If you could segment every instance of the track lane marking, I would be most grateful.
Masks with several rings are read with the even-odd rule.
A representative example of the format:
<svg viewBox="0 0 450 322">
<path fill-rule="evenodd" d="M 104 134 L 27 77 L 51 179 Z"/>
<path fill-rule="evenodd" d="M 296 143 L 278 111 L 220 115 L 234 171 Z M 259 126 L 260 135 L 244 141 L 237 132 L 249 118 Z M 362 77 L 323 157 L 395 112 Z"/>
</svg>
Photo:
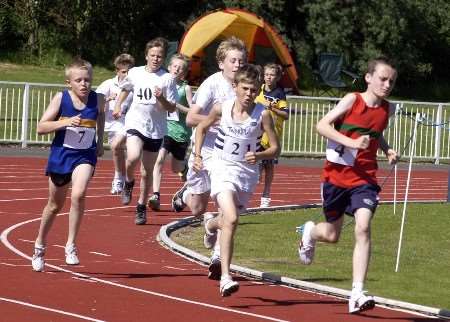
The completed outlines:
<svg viewBox="0 0 450 322">
<path fill-rule="evenodd" d="M 171 295 L 130 286 L 90 276 L 86 274 L 80 273 L 58 266 L 46 263 L 45 266 L 64 272 L 71 274 L 86 281 L 86 279 L 108 285 L 117 287 L 142 293 L 164 298 L 184 303 L 191 304 L 221 311 L 259 318 L 266 320 L 280 322 L 288 322 L 290 321 L 275 318 L 268 316 L 232 309 L 215 305 L 188 299 Z M 0 241 L 10 250 L 16 254 L 30 261 L 31 261 L 31 257 L 20 251 L 11 244 L 8 239 L 8 234 L 12 231 L 20 227 L 33 222 L 38 221 L 42 218 L 39 216 L 38 218 L 27 220 L 16 224 L 2 231 L 0 237 Z M 126 208 L 129 206 L 119 207 L 101 208 L 85 210 L 86 213 L 91 212 Z M 67 212 L 58 214 L 57 216 L 67 215 Z M 94 321 L 100 321 L 99 319 Z"/>
</svg>

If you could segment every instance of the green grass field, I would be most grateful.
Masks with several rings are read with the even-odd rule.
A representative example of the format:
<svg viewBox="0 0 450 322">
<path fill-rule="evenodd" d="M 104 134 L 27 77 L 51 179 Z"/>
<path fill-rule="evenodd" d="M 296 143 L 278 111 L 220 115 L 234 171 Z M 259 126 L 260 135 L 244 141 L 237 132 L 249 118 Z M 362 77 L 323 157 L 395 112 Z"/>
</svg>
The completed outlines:
<svg viewBox="0 0 450 322">
<path fill-rule="evenodd" d="M 395 267 L 402 213 L 402 207 L 398 207 L 394 216 L 392 206 L 380 205 L 372 223 L 372 259 L 365 288 L 373 295 L 439 308 L 450 308 L 450 229 L 450 204 L 409 204 L 407 208 L 403 242 L 400 259 L 399 272 L 395 273 Z M 295 211 L 266 213 L 241 217 L 235 240 L 235 250 L 233 263 L 262 271 L 344 289 L 351 289 L 351 281 L 353 241 L 353 224 L 348 225 L 343 231 L 339 244 L 317 244 L 315 261 L 311 266 L 304 266 L 299 263 L 297 250 L 298 238 L 295 228 L 311 218 L 315 221 L 322 220 L 319 208 Z M 186 227 L 173 233 L 171 237 L 178 243 L 209 257 L 209 251 L 203 247 L 203 227 Z"/>
</svg>

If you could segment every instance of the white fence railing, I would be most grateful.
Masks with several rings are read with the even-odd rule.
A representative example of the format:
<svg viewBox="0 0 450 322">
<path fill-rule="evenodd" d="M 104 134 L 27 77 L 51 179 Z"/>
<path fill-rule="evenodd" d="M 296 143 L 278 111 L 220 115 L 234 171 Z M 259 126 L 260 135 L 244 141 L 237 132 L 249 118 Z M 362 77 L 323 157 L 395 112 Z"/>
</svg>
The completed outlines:
<svg viewBox="0 0 450 322">
<path fill-rule="evenodd" d="M 387 141 L 404 156 L 409 156 L 410 151 L 409 147 L 414 127 L 415 116 L 419 113 L 421 117 L 417 132 L 417 144 L 413 158 L 433 160 L 438 163 L 442 160 L 450 160 L 450 103 L 391 101 L 397 105 L 396 115 L 390 119 L 389 125 L 384 134 Z M 13 82 L 0 82 L 0 143 L 17 143 L 25 147 L 29 144 L 50 144 L 53 135 L 38 135 L 36 129 L 38 121 L 55 93 L 64 89 L 64 85 Z M 326 142 L 324 138 L 317 134 L 315 126 L 319 119 L 335 106 L 340 98 L 322 97 L 288 96 L 290 119 L 284 123 L 284 133 L 281 139 L 282 145 L 282 155 L 287 156 L 305 155 L 316 156 L 324 155 Z"/>
</svg>

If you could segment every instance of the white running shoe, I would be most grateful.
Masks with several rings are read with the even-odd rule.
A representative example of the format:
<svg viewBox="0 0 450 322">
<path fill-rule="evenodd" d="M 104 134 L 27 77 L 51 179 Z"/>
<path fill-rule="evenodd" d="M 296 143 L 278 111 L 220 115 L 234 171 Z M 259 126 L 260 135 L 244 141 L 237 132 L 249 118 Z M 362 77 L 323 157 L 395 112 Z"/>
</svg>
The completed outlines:
<svg viewBox="0 0 450 322">
<path fill-rule="evenodd" d="M 261 197 L 260 208 L 265 208 L 270 207 L 271 199 L 272 198 L 265 197 Z"/>
<path fill-rule="evenodd" d="M 212 219 L 215 218 L 214 214 L 209 212 L 204 214 L 203 220 L 205 232 L 204 237 L 204 246 L 208 249 L 209 249 L 213 248 L 217 240 L 217 229 L 213 232 L 210 231 L 207 227 L 208 222 Z"/>
<path fill-rule="evenodd" d="M 309 221 L 304 224 L 298 231 L 302 233 L 302 237 L 300 241 L 298 250 L 299 254 L 300 262 L 305 265 L 310 265 L 313 261 L 315 249 L 315 245 L 316 241 L 311 238 L 311 230 L 315 225 L 313 221 Z"/>
<path fill-rule="evenodd" d="M 111 194 L 121 194 L 123 189 L 124 183 L 122 180 L 118 179 L 114 179 L 112 182 L 111 190 Z"/>
<path fill-rule="evenodd" d="M 45 247 L 43 246 L 36 246 L 35 244 L 34 253 L 32 257 L 32 266 L 33 270 L 37 272 L 41 272 L 44 271 L 45 262 L 44 259 L 45 251 Z"/>
<path fill-rule="evenodd" d="M 361 291 L 354 294 L 353 291 L 349 300 L 349 313 L 354 313 L 361 312 L 372 309 L 375 307 L 375 302 L 373 297 L 368 295 L 365 295 L 366 291 Z"/>
<path fill-rule="evenodd" d="M 78 265 L 79 263 L 77 247 L 73 244 L 70 245 L 65 247 L 65 260 L 66 264 L 71 265 Z"/>
<path fill-rule="evenodd" d="M 234 282 L 230 276 L 225 276 L 227 277 L 222 277 L 220 281 L 220 294 L 224 297 L 230 296 L 232 294 L 238 291 L 239 287 L 239 283 L 235 281 Z"/>
</svg>

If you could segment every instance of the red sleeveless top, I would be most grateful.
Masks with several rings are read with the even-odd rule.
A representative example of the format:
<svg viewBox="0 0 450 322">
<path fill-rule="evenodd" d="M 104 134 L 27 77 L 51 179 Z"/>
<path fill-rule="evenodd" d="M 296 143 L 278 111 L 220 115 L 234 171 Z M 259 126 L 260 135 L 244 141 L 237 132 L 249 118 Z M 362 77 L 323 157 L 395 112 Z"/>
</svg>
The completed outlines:
<svg viewBox="0 0 450 322">
<path fill-rule="evenodd" d="M 362 150 L 358 150 L 353 166 L 343 165 L 326 160 L 325 166 L 322 173 L 322 180 L 344 188 L 350 188 L 368 183 L 377 185 L 376 172 L 378 168 L 376 158 L 376 154 L 379 147 L 379 138 L 387 126 L 389 117 L 389 103 L 384 99 L 379 107 L 371 107 L 367 106 L 360 93 L 353 93 L 357 96 L 353 105 L 340 120 L 336 120 L 334 125 L 336 130 L 345 135 L 354 139 L 364 135 L 370 135 L 370 142 L 368 148 Z"/>
</svg>

